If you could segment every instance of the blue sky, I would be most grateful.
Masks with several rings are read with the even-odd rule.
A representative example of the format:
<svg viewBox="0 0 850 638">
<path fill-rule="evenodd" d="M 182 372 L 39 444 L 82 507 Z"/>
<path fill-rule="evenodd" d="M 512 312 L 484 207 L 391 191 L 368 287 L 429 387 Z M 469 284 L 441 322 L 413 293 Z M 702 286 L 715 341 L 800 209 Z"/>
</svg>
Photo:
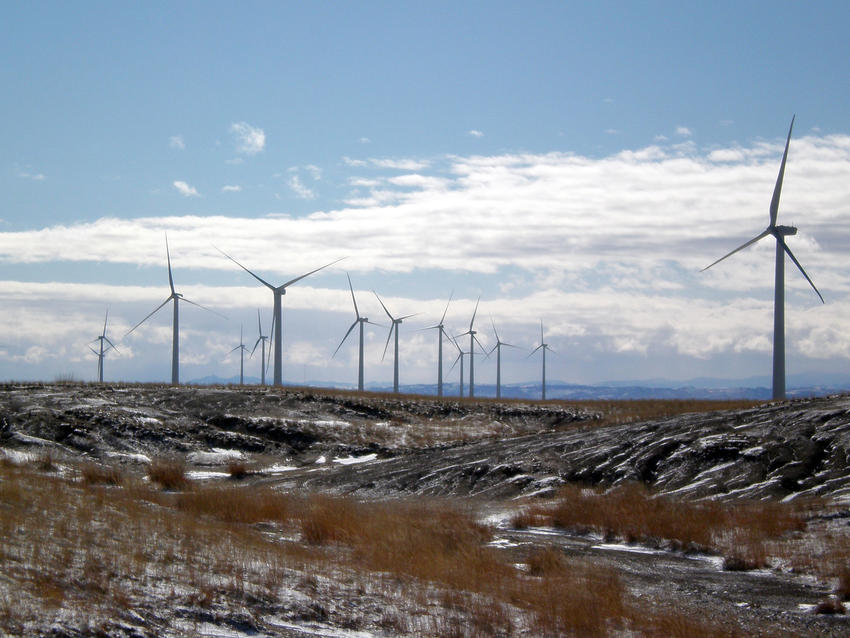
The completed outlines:
<svg viewBox="0 0 850 638">
<path fill-rule="evenodd" d="M 449 319 L 461 332 L 479 295 L 482 332 L 494 317 L 503 339 L 530 351 L 539 341 L 540 319 L 555 350 L 548 377 L 580 382 L 630 378 L 760 375 L 770 371 L 772 249 L 766 242 L 701 275 L 699 269 L 763 229 L 790 116 L 797 113 L 779 219 L 801 227 L 789 244 L 828 300 L 824 307 L 788 263 L 788 372 L 847 372 L 850 347 L 842 319 L 850 308 L 846 281 L 850 176 L 848 3 L 499 2 L 431 3 L 4 3 L 0 8 L 0 78 L 6 98 L 0 102 L 0 324 L 7 335 L 0 350 L 0 378 L 92 377 L 97 366 L 84 344 L 98 334 L 107 305 L 118 338 L 167 296 L 163 236 L 168 231 L 178 289 L 230 317 L 228 322 L 192 309 L 183 312 L 183 378 L 232 373 L 240 323 L 253 343 L 257 305 L 269 316 L 272 297 L 211 248 L 218 245 L 263 275 L 281 282 L 344 255 L 346 261 L 293 287 L 285 299 L 285 377 L 355 381 L 353 347 L 329 358 L 352 319 L 344 272 L 350 270 L 361 304 L 379 318 L 373 288 L 400 314 L 422 313 L 402 326 L 402 383 L 433 381 L 437 345 L 421 328 L 437 320 L 453 290 Z M 170 316 L 164 311 L 131 336 L 106 365 L 106 377 L 145 380 L 168 379 Z M 371 331 L 367 380 L 391 380 L 390 360 L 381 361 L 385 331 Z M 538 364 L 518 351 L 503 374 L 508 382 L 535 379 Z M 483 381 L 495 376 L 492 361 L 478 367 Z"/>
</svg>

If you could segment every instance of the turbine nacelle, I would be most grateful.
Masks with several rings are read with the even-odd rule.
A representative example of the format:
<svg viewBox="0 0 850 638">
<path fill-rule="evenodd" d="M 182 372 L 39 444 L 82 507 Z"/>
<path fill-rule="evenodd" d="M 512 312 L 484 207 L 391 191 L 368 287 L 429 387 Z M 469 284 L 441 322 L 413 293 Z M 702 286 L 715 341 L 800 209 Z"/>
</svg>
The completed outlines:
<svg viewBox="0 0 850 638">
<path fill-rule="evenodd" d="M 774 236 L 779 237 L 792 236 L 797 234 L 798 230 L 797 228 L 792 226 L 787 226 L 780 225 L 772 227 L 771 232 Z"/>
</svg>

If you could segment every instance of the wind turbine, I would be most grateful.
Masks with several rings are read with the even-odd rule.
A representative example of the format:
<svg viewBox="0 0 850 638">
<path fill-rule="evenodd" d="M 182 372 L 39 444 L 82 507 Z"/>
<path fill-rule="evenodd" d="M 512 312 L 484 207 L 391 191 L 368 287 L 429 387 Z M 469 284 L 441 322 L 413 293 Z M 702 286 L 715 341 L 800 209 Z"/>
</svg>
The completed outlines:
<svg viewBox="0 0 850 638">
<path fill-rule="evenodd" d="M 244 385 L 244 354 L 247 350 L 247 348 L 243 342 L 243 328 L 240 324 L 240 344 L 229 352 L 228 354 L 232 353 L 238 350 L 240 351 L 240 385 Z"/>
<path fill-rule="evenodd" d="M 222 250 L 217 248 L 223 255 L 232 261 L 272 291 L 274 299 L 274 311 L 272 333 L 278 335 L 274 342 L 274 385 L 278 386 L 282 385 L 282 296 L 286 294 L 286 288 L 291 285 L 310 275 L 336 263 L 342 259 L 336 260 L 288 281 L 279 286 L 274 286 L 244 266 Z"/>
<path fill-rule="evenodd" d="M 450 341 L 457 348 L 459 353 L 458 356 L 450 369 L 450 373 L 455 366 L 459 360 L 460 364 L 459 389 L 459 396 L 462 398 L 464 395 L 464 373 L 463 369 L 464 353 L 454 337 L 449 337 Z"/>
<path fill-rule="evenodd" d="M 455 336 L 458 337 L 464 336 L 468 334 L 470 337 L 469 368 L 470 377 L 469 388 L 469 396 L 474 398 L 474 346 L 477 341 L 480 349 L 486 354 L 486 351 L 475 335 L 477 334 L 473 327 L 475 317 L 480 300 L 480 295 L 477 301 L 475 307 L 468 331 Z"/>
<path fill-rule="evenodd" d="M 261 344 L 261 385 L 265 386 L 266 382 L 266 366 L 267 368 L 265 353 L 266 342 L 270 337 L 262 335 L 262 329 L 260 317 L 260 311 L 258 308 L 258 326 L 259 336 L 250 354 L 252 358 L 258 344 Z"/>
<path fill-rule="evenodd" d="M 117 348 L 106 335 L 108 315 L 108 308 L 105 317 L 102 335 L 99 336 L 91 342 L 99 341 L 99 351 L 92 348 L 89 344 L 89 348 L 98 358 L 98 380 L 101 384 L 103 381 L 103 363 L 106 352 L 111 348 L 117 350 Z M 108 346 L 104 347 L 105 342 Z"/>
<path fill-rule="evenodd" d="M 443 322 L 453 295 L 451 292 L 450 297 L 444 312 L 438 324 L 424 329 L 425 330 L 434 329 L 438 329 L 438 371 L 437 396 L 443 396 L 443 351 L 442 347 L 443 341 L 443 336 L 448 337 L 451 341 L 451 338 L 445 330 Z"/>
<path fill-rule="evenodd" d="M 493 319 L 491 315 L 491 321 L 496 338 L 496 345 L 489 351 L 488 356 L 495 350 L 497 354 L 497 363 L 496 398 L 501 398 L 501 347 L 504 346 L 512 347 L 516 348 L 517 346 L 501 341 Z"/>
<path fill-rule="evenodd" d="M 370 321 L 367 317 L 361 317 L 357 306 L 352 284 L 349 276 L 347 272 L 348 281 L 354 306 L 356 317 L 355 321 L 351 325 L 332 356 L 333 359 L 355 326 L 359 325 L 359 355 L 358 378 L 358 390 L 362 392 L 364 388 L 364 324 L 368 323 L 374 325 L 380 325 Z"/>
<path fill-rule="evenodd" d="M 784 237 L 796 234 L 798 229 L 792 226 L 777 225 L 778 208 L 790 141 L 795 117 L 792 117 L 784 152 L 769 209 L 770 221 L 766 229 L 761 233 L 703 269 L 707 270 L 719 262 L 770 235 L 776 239 L 775 270 L 774 315 L 773 366 L 773 386 L 772 395 L 774 400 L 785 400 L 785 364 L 784 275 L 785 253 L 789 256 L 819 297 L 821 301 L 825 303 L 821 294 L 785 242 Z"/>
<path fill-rule="evenodd" d="M 391 319 L 391 324 L 384 352 L 382 356 L 382 361 L 385 356 L 391 338 L 395 333 L 394 348 L 394 365 L 393 392 L 398 394 L 399 388 L 399 376 L 398 372 L 399 368 L 398 341 L 398 335 L 399 325 L 406 319 L 416 315 L 416 313 L 396 318 L 392 316 L 376 292 L 372 290 L 387 315 Z"/>
<path fill-rule="evenodd" d="M 166 243 L 168 270 L 169 283 L 171 294 L 167 297 L 165 301 L 132 328 L 125 336 L 126 337 L 169 302 L 173 300 L 174 304 L 173 311 L 172 360 L 172 385 L 179 385 L 179 301 L 183 301 L 213 313 L 224 318 L 221 314 L 185 298 L 182 294 L 176 292 L 174 286 L 171 267 L 169 247 L 166 234 Z"/>
<path fill-rule="evenodd" d="M 546 351 L 552 349 L 544 341 L 543 325 L 541 320 L 540 327 L 541 325 L 541 344 L 534 349 L 528 356 L 529 357 L 533 355 L 538 350 L 542 349 L 542 400 L 546 400 Z"/>
</svg>

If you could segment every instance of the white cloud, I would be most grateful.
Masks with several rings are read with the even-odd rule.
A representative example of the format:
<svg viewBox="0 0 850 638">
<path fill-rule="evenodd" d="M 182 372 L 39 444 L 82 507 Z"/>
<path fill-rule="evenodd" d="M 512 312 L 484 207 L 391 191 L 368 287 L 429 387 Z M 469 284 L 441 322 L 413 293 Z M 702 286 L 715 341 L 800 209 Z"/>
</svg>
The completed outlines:
<svg viewBox="0 0 850 638">
<path fill-rule="evenodd" d="M 416 171 L 424 169 L 430 166 L 430 162 L 424 160 L 406 159 L 370 159 L 369 161 L 374 167 L 398 170 Z"/>
<path fill-rule="evenodd" d="M 176 135 L 169 138 L 169 146 L 174 149 L 183 150 L 185 149 L 185 143 L 183 137 L 180 135 Z"/>
<path fill-rule="evenodd" d="M 234 137 L 235 146 L 238 153 L 246 155 L 254 155 L 264 150 L 266 142 L 266 137 L 263 130 L 253 126 L 243 121 L 231 124 L 230 130 Z"/>
<path fill-rule="evenodd" d="M 612 128 L 604 129 L 604 133 L 610 135 L 614 135 L 619 134 L 620 131 L 616 129 Z"/>
<path fill-rule="evenodd" d="M 676 129 L 676 134 L 683 137 L 689 137 L 693 135 L 693 133 L 691 129 L 687 127 L 683 126 L 678 126 Z"/>
<path fill-rule="evenodd" d="M 360 136 L 359 141 L 361 144 L 367 144 L 371 143 L 371 142 L 370 138 L 366 137 L 361 137 Z"/>
<path fill-rule="evenodd" d="M 34 173 L 29 170 L 21 170 L 19 169 L 16 174 L 19 177 L 23 179 L 29 179 L 35 181 L 42 181 L 46 180 L 46 176 L 42 173 Z"/>
<path fill-rule="evenodd" d="M 369 164 L 364 160 L 362 160 L 351 158 L 343 155 L 342 160 L 345 165 L 352 167 L 364 167 Z"/>
<path fill-rule="evenodd" d="M 467 132 L 467 135 L 475 137 L 479 137 L 479 138 L 484 136 L 484 133 L 478 130 L 472 129 Z"/>
<path fill-rule="evenodd" d="M 238 192 L 242 191 L 242 187 L 239 185 L 226 185 L 221 188 L 222 192 Z"/>
<path fill-rule="evenodd" d="M 174 188 L 182 195 L 188 197 L 198 197 L 199 195 L 198 191 L 193 187 L 189 185 L 184 181 L 179 180 L 175 180 L 173 183 Z"/>
<path fill-rule="evenodd" d="M 322 170 L 318 166 L 310 164 L 305 166 L 305 170 L 309 173 L 312 178 L 317 181 L 322 178 Z"/>
<path fill-rule="evenodd" d="M 316 197 L 315 193 L 311 189 L 304 185 L 298 175 L 293 175 L 289 180 L 289 186 L 298 198 L 303 199 L 313 199 Z"/>
</svg>

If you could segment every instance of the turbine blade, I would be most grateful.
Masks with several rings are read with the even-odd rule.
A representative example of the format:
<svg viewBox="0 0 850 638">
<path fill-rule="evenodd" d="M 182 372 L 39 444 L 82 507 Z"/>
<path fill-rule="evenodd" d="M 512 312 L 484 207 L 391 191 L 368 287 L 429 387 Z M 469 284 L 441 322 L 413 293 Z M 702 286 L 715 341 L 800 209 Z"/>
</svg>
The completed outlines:
<svg viewBox="0 0 850 638">
<path fill-rule="evenodd" d="M 105 337 L 106 333 L 107 324 L 108 318 L 108 314 L 109 310 L 107 309 L 104 322 L 103 333 L 102 331 L 102 336 Z"/>
<path fill-rule="evenodd" d="M 260 312 L 259 308 L 257 309 L 258 321 L 258 335 L 262 335 L 261 321 Z"/>
<path fill-rule="evenodd" d="M 169 283 L 172 295 L 176 294 L 173 282 L 171 266 L 170 258 L 170 254 L 167 237 L 167 232 L 165 237 L 167 253 L 168 273 L 169 279 Z"/>
<path fill-rule="evenodd" d="M 214 246 L 216 249 L 229 259 L 256 279 L 261 283 L 271 289 L 275 290 L 274 286 L 263 279 L 240 263 L 228 254 L 219 248 Z"/>
<path fill-rule="evenodd" d="M 500 341 L 499 336 L 492 315 L 491 316 L 491 322 L 498 344 Z"/>
<path fill-rule="evenodd" d="M 477 343 L 482 351 L 483 352 L 489 357 L 489 355 L 484 347 L 480 341 L 477 337 L 478 336 L 473 335 L 473 339 L 475 343 Z"/>
<path fill-rule="evenodd" d="M 541 344 L 545 343 L 544 342 L 544 333 L 543 324 L 542 320 L 540 320 L 541 338 Z"/>
<path fill-rule="evenodd" d="M 382 361 L 384 360 L 393 332 L 394 329 L 397 330 L 397 324 L 393 323 L 390 328 L 388 332 L 388 336 L 383 353 L 382 357 Z"/>
<path fill-rule="evenodd" d="M 544 344 L 542 344 L 538 346 L 528 354 L 526 358 L 530 358 L 536 351 L 542 348 L 543 348 Z"/>
<path fill-rule="evenodd" d="M 822 302 L 822 303 L 826 303 L 825 302 L 821 294 L 811 279 L 807 274 L 786 243 L 782 239 L 778 239 L 781 243 L 785 252 L 786 252 L 812 287 Z"/>
<path fill-rule="evenodd" d="M 234 348 L 230 351 L 229 350 L 228 356 L 231 353 L 236 351 L 243 347 L 241 345 Z"/>
<path fill-rule="evenodd" d="M 422 313 L 413 313 L 408 315 L 400 317 L 398 319 L 399 322 L 404 320 L 418 315 Z"/>
<path fill-rule="evenodd" d="M 723 260 L 755 243 L 770 234 L 771 234 L 770 227 L 757 236 L 738 247 L 701 270 L 702 272 L 710 268 Z"/>
<path fill-rule="evenodd" d="M 356 299 L 353 291 L 353 287 L 351 282 L 350 275 L 346 272 L 348 280 L 352 298 L 354 304 L 356 316 L 359 320 L 360 317 L 358 308 L 356 303 Z"/>
<path fill-rule="evenodd" d="M 103 338 L 111 347 L 117 351 L 118 351 L 117 346 L 107 337 L 103 337 Z"/>
<path fill-rule="evenodd" d="M 443 322 L 447 313 L 448 308 L 453 296 L 453 290 L 450 294 L 450 296 L 443 314 L 439 323 L 441 326 Z"/>
<path fill-rule="evenodd" d="M 777 220 L 779 203 L 785 168 L 795 116 L 793 115 L 787 138 L 782 160 L 770 206 L 770 225 L 774 226 Z"/>
<path fill-rule="evenodd" d="M 373 292 L 377 298 L 380 304 L 389 318 L 394 322 L 394 318 L 390 313 L 376 292 L 373 289 Z"/>
<path fill-rule="evenodd" d="M 170 301 L 177 298 L 170 296 L 153 311 L 138 323 L 125 334 L 125 338 L 130 334 L 143 323 L 157 312 Z"/>
<path fill-rule="evenodd" d="M 188 299 L 184 297 L 181 297 L 181 300 L 185 302 L 205 310 L 209 312 L 217 315 L 226 320 L 230 320 L 226 316 L 218 312 Z"/>
<path fill-rule="evenodd" d="M 250 354 L 250 357 L 253 357 L 253 355 L 257 347 L 262 339 L 262 337 L 258 337 L 258 338 L 253 347 Z"/>
<path fill-rule="evenodd" d="M 471 332 L 473 329 L 473 325 L 474 321 L 477 311 L 478 306 L 480 302 L 480 294 L 476 302 L 476 303 L 470 324 L 469 331 Z"/>
<path fill-rule="evenodd" d="M 94 349 L 89 346 L 88 346 L 91 351 L 97 356 L 100 357 L 100 353 Z"/>
<path fill-rule="evenodd" d="M 347 338 L 353 330 L 358 323 L 357 319 L 350 327 L 341 341 L 337 348 L 333 353 L 332 357 L 333 359 Z"/>
<path fill-rule="evenodd" d="M 285 283 L 278 287 L 278 289 L 284 289 L 289 286 L 306 277 L 332 265 L 346 258 L 343 257 L 320 267 L 293 279 Z"/>
<path fill-rule="evenodd" d="M 365 322 L 365 323 L 376 326 L 377 327 L 383 328 L 387 328 L 387 326 L 382 324 L 377 323 L 367 319 Z"/>
<path fill-rule="evenodd" d="M 460 360 L 464 353 L 462 352 L 461 351 L 450 368 L 449 372 L 451 372 L 455 367 Z"/>
</svg>

